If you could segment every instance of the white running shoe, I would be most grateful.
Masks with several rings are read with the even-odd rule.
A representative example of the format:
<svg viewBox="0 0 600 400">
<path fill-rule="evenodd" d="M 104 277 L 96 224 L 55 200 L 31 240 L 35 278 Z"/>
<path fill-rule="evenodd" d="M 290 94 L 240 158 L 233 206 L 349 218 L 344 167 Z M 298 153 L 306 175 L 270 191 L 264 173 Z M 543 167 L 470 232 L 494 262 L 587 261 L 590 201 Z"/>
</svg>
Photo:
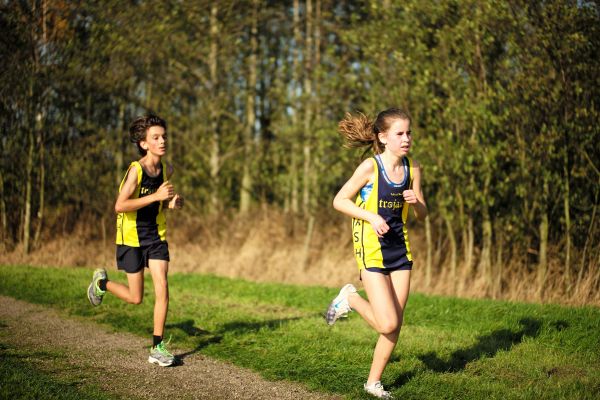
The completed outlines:
<svg viewBox="0 0 600 400">
<path fill-rule="evenodd" d="M 333 325 L 339 318 L 347 316 L 348 312 L 352 311 L 348 301 L 348 295 L 352 293 L 356 293 L 356 288 L 351 284 L 346 284 L 340 291 L 338 295 L 333 299 L 328 308 L 325 317 L 326 321 L 328 325 Z"/>
<path fill-rule="evenodd" d="M 90 302 L 93 306 L 97 306 L 101 304 L 104 296 L 106 292 L 100 289 L 98 285 L 99 280 L 103 280 L 107 279 L 107 274 L 105 268 L 98 268 L 94 270 L 92 281 L 88 287 L 87 296 Z"/>
<path fill-rule="evenodd" d="M 368 385 L 365 382 L 364 386 L 364 390 L 368 393 L 378 398 L 385 399 L 393 399 L 393 397 L 389 391 L 384 390 L 383 386 L 380 381 L 378 381 Z"/>
<path fill-rule="evenodd" d="M 167 350 L 163 341 L 161 341 L 157 346 L 150 349 L 150 355 L 148 359 L 148 363 L 157 364 L 163 367 L 171 366 L 175 361 L 175 357 Z"/>
</svg>

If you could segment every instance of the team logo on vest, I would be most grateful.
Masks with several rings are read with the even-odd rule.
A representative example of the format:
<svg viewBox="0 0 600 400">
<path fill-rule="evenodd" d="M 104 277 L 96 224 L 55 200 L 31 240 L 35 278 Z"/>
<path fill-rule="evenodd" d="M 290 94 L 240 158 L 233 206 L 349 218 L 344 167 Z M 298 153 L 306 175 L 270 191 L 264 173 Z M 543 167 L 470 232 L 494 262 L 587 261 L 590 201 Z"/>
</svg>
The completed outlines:
<svg viewBox="0 0 600 400">
<path fill-rule="evenodd" d="M 394 210 L 401 209 L 404 203 L 403 201 L 391 201 L 379 200 L 379 208 L 383 208 L 390 209 Z"/>
<path fill-rule="evenodd" d="M 153 194 L 158 189 L 154 188 L 142 187 L 140 189 L 140 195 L 143 196 Z"/>
</svg>

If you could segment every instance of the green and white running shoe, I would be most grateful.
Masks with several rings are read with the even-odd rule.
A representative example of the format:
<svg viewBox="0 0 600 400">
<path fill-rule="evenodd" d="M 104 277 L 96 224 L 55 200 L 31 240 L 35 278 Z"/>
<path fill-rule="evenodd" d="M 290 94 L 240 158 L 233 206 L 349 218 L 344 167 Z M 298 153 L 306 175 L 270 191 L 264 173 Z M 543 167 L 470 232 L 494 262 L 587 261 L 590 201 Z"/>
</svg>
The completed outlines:
<svg viewBox="0 0 600 400">
<path fill-rule="evenodd" d="M 346 284 L 340 291 L 330 304 L 325 315 L 325 318 L 328 325 L 333 325 L 339 318 L 347 316 L 348 312 L 352 311 L 348 301 L 348 295 L 352 293 L 356 293 L 356 288 L 351 284 Z"/>
<path fill-rule="evenodd" d="M 105 291 L 101 290 L 98 285 L 98 281 L 103 279 L 107 279 L 107 274 L 105 268 L 99 268 L 94 271 L 92 281 L 88 287 L 87 296 L 90 302 L 93 306 L 97 306 L 101 304 L 105 293 Z"/>
<path fill-rule="evenodd" d="M 170 366 L 174 363 L 175 357 L 167 350 L 163 341 L 161 341 L 158 345 L 150 349 L 150 355 L 148 359 L 148 362 L 159 365 L 163 367 Z"/>
<path fill-rule="evenodd" d="M 365 382 L 364 386 L 364 390 L 368 393 L 375 397 L 382 399 L 392 399 L 394 398 L 389 391 L 384 390 L 384 389 L 380 381 L 378 381 L 368 385 Z"/>
</svg>

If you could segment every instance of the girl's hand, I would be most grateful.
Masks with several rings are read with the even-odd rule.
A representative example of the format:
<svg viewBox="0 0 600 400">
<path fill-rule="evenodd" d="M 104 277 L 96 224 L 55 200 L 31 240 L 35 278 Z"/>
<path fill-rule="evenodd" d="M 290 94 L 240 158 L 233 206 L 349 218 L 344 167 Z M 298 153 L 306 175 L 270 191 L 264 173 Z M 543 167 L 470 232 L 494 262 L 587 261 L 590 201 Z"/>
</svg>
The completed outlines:
<svg viewBox="0 0 600 400">
<path fill-rule="evenodd" d="M 168 206 L 169 209 L 180 209 L 183 207 L 184 201 L 183 197 L 178 194 L 175 194 L 169 203 Z"/>
<path fill-rule="evenodd" d="M 384 218 L 383 218 L 379 215 L 374 215 L 369 221 L 373 229 L 378 237 L 383 237 L 383 235 L 389 231 L 389 227 Z"/>
<path fill-rule="evenodd" d="M 158 201 L 162 201 L 169 200 L 169 201 L 173 198 L 174 194 L 174 190 L 173 185 L 168 182 L 170 181 L 164 181 L 155 193 L 155 197 L 156 196 Z"/>
<path fill-rule="evenodd" d="M 402 192 L 403 197 L 406 202 L 410 204 L 416 204 L 418 201 L 418 199 L 415 193 L 412 189 L 410 189 Z"/>
</svg>

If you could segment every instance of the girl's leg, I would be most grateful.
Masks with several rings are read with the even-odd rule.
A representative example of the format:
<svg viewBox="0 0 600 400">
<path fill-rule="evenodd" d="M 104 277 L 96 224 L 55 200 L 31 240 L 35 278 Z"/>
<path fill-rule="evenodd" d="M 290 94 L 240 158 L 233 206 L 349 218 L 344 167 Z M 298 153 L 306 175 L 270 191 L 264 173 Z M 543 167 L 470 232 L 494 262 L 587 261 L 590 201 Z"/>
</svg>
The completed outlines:
<svg viewBox="0 0 600 400">
<path fill-rule="evenodd" d="M 149 268 L 152 276 L 155 293 L 154 320 L 153 335 L 162 337 L 164 332 L 164 328 L 166 320 L 169 300 L 167 275 L 168 271 L 168 261 L 154 259 L 150 259 L 148 262 Z"/>
<path fill-rule="evenodd" d="M 394 330 L 397 323 L 397 314 L 394 307 L 395 303 L 391 280 L 390 276 L 375 272 L 363 270 L 361 276 L 369 300 L 364 299 L 357 293 L 352 293 L 348 295 L 348 301 L 351 308 L 358 313 L 379 333 L 388 333 Z"/>
<path fill-rule="evenodd" d="M 128 286 L 109 280 L 106 285 L 106 289 L 122 300 L 132 304 L 141 304 L 143 297 L 144 273 L 144 268 L 139 271 L 134 273 L 127 273 L 128 282 Z"/>
<path fill-rule="evenodd" d="M 395 294 L 396 306 L 398 311 L 399 323 L 400 328 L 402 325 L 404 312 L 409 295 L 410 287 L 410 282 L 411 270 L 401 270 L 399 271 L 392 272 L 391 276 L 392 286 Z"/>
<path fill-rule="evenodd" d="M 396 326 L 393 332 L 386 333 L 380 330 L 380 335 L 374 351 L 373 361 L 371 367 L 367 384 L 370 384 L 379 381 L 397 343 L 403 320 L 404 311 L 408 297 L 410 285 L 410 270 L 403 270 L 391 273 L 390 278 L 391 288 L 393 292 L 391 293 L 392 301 L 394 302 L 393 309 L 396 314 L 395 322 Z M 382 306 L 386 308 L 386 312 L 390 312 L 389 304 L 385 303 L 374 303 L 371 301 L 375 310 Z M 392 326 L 387 326 L 388 330 Z M 377 310 L 374 314 L 377 315 Z"/>
<path fill-rule="evenodd" d="M 354 311 L 358 312 L 365 321 L 375 330 L 379 332 L 379 327 L 375 319 L 371 305 L 368 300 L 363 299 L 358 293 L 350 293 L 348 296 L 348 302 L 350 306 Z"/>
<path fill-rule="evenodd" d="M 369 299 L 368 302 L 356 294 L 351 294 L 348 298 L 351 307 L 359 313 L 380 335 L 375 348 L 370 372 L 367 384 L 379 381 L 387 363 L 397 342 L 399 333 L 400 323 L 399 313 L 397 307 L 398 302 L 396 296 L 392 283 L 391 276 L 375 272 L 363 271 L 362 276 L 363 283 Z"/>
</svg>

